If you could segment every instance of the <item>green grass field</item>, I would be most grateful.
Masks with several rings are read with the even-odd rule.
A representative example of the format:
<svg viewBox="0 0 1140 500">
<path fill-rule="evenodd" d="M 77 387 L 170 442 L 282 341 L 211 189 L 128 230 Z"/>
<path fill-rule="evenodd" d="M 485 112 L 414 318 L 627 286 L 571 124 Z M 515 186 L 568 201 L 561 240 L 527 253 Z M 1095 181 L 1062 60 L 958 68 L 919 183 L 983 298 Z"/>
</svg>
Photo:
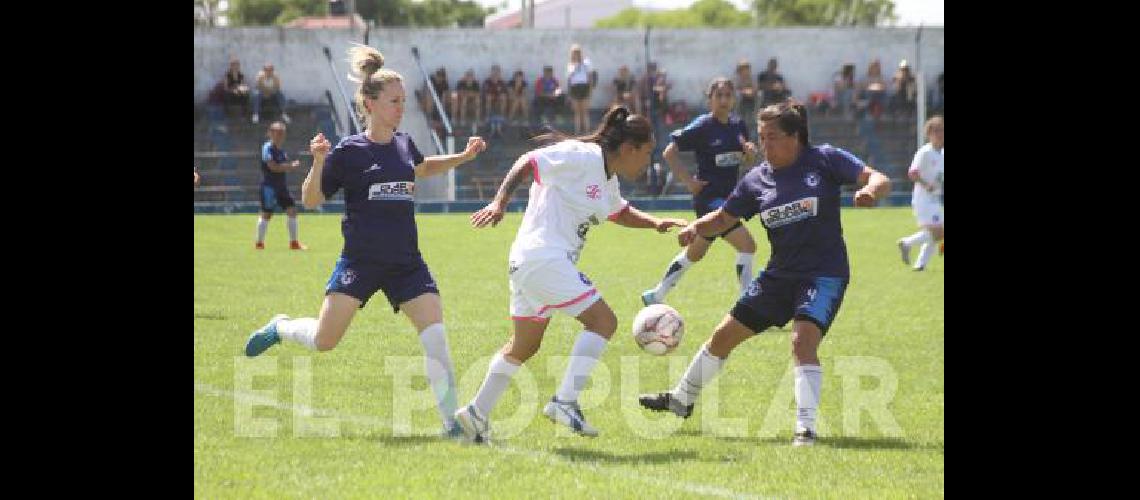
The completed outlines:
<svg viewBox="0 0 1140 500">
<path fill-rule="evenodd" d="M 814 448 L 792 448 L 794 410 L 788 330 L 770 330 L 738 347 L 689 420 L 641 411 L 635 395 L 669 389 L 735 300 L 734 251 L 721 241 L 690 271 L 668 300 L 686 319 L 685 339 L 673 355 L 660 357 L 643 354 L 632 341 L 628 325 L 640 307 L 639 292 L 654 284 L 678 249 L 675 236 L 606 224 L 592 231 L 578 267 L 590 277 L 619 317 L 619 327 L 581 400 L 584 412 L 602 435 L 593 439 L 574 436 L 542 417 L 541 408 L 558 385 L 579 326 L 573 318 L 557 315 L 548 328 L 542 350 L 526 364 L 492 415 L 495 442 L 490 448 L 440 440 L 438 415 L 426 387 L 417 335 L 404 315 L 394 315 L 380 292 L 357 317 L 337 349 L 319 355 L 287 342 L 250 361 L 241 354 L 247 335 L 275 313 L 315 317 L 341 243 L 338 215 L 302 215 L 301 234 L 310 251 L 288 251 L 284 216 L 272 219 L 264 252 L 252 249 L 256 215 L 195 216 L 194 260 L 195 497 L 208 498 L 537 497 L 640 497 L 927 498 L 944 496 L 944 260 L 936 255 L 925 272 L 913 272 L 900 262 L 894 241 L 916 229 L 908 208 L 844 209 L 843 221 L 853 272 L 842 308 L 819 353 L 825 370 L 819 426 L 821 437 Z M 420 246 L 442 292 L 450 348 L 460 383 L 460 404 L 466 404 L 481 383 L 489 358 L 509 336 L 506 255 L 522 215 L 512 212 L 498 228 L 476 231 L 468 227 L 467 214 L 419 215 Z M 747 224 L 758 241 L 758 270 L 770 253 L 755 219 Z"/>
</svg>

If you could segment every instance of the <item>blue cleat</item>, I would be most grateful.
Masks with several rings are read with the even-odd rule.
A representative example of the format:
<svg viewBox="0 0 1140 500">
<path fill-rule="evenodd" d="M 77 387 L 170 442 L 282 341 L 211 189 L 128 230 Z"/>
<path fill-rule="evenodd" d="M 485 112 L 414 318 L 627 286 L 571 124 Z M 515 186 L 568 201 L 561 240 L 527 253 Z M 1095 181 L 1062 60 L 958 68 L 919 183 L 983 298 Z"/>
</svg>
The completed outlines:
<svg viewBox="0 0 1140 500">
<path fill-rule="evenodd" d="M 283 319 L 288 319 L 288 315 L 278 314 L 273 317 L 264 327 L 252 333 L 247 342 L 245 349 L 245 353 L 247 357 L 256 357 L 272 346 L 280 342 L 276 327 L 277 322 Z"/>
<path fill-rule="evenodd" d="M 650 289 L 643 292 L 641 296 L 642 302 L 646 306 L 659 303 L 656 297 L 654 289 Z"/>
</svg>

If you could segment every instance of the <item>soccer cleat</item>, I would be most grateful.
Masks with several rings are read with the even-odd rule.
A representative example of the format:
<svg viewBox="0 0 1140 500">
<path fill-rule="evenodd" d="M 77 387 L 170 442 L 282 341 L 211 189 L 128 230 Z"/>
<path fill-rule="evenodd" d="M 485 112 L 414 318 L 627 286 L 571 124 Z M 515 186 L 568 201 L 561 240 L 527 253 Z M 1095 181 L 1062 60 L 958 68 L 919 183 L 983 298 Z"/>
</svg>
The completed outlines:
<svg viewBox="0 0 1140 500">
<path fill-rule="evenodd" d="M 289 248 L 293 250 L 306 250 L 309 248 L 298 241 L 296 240 L 292 240 L 291 242 L 290 240 Z"/>
<path fill-rule="evenodd" d="M 923 267 L 917 267 L 913 268 L 913 271 L 924 271 L 925 268 Z"/>
<path fill-rule="evenodd" d="M 656 297 L 655 291 L 654 289 L 650 289 L 643 292 L 641 296 L 642 302 L 646 306 L 659 303 Z"/>
<path fill-rule="evenodd" d="M 902 260 L 906 265 L 910 266 L 910 257 L 909 252 L 911 247 L 902 240 L 898 240 L 898 247 L 900 251 Z"/>
<path fill-rule="evenodd" d="M 255 242 L 255 249 L 260 250 L 266 249 L 265 248 L 264 243 L 262 242 Z"/>
<path fill-rule="evenodd" d="M 686 419 L 691 416 L 694 404 L 686 405 L 675 399 L 669 391 L 656 394 L 644 394 L 640 396 L 638 400 L 642 407 L 655 411 L 670 411 L 679 417 Z"/>
<path fill-rule="evenodd" d="M 489 421 L 479 413 L 478 409 L 472 404 L 470 404 L 465 407 L 458 410 L 454 416 L 456 420 L 459 424 L 465 437 L 473 443 L 481 444 L 489 442 L 490 428 Z"/>
<path fill-rule="evenodd" d="M 442 438 L 456 441 L 464 439 L 465 435 L 462 427 L 457 421 L 453 421 L 450 427 L 444 427 L 440 434 Z"/>
<path fill-rule="evenodd" d="M 804 429 L 795 433 L 793 440 L 793 446 L 813 446 L 815 441 L 816 436 L 813 431 Z"/>
<path fill-rule="evenodd" d="M 248 339 L 245 349 L 246 356 L 251 357 L 258 356 L 270 347 L 280 342 L 280 338 L 277 332 L 276 327 L 277 322 L 283 319 L 287 319 L 288 315 L 278 314 L 273 317 L 265 326 L 251 334 Z"/>
<path fill-rule="evenodd" d="M 578 434 L 590 437 L 596 437 L 599 432 L 586 422 L 576 401 L 559 401 L 555 395 L 545 406 L 543 412 L 551 421 L 565 425 Z"/>
</svg>

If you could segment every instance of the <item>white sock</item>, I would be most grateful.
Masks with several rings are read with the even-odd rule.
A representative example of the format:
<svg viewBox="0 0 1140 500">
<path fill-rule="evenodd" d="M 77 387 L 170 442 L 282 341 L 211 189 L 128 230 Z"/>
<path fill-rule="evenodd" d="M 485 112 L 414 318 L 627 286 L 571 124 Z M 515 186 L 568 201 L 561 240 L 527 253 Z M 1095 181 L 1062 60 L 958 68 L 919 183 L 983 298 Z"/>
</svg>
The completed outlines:
<svg viewBox="0 0 1140 500">
<path fill-rule="evenodd" d="M 801 365 L 794 368 L 795 385 L 795 396 L 798 410 L 796 424 L 796 431 L 805 430 L 811 430 L 814 434 L 815 430 L 816 411 L 818 406 L 822 381 L 822 367 L 817 365 Z"/>
<path fill-rule="evenodd" d="M 298 241 L 298 221 L 296 217 L 287 217 L 287 226 L 289 234 L 290 241 Z"/>
<path fill-rule="evenodd" d="M 315 340 L 318 330 L 318 320 L 314 318 L 298 318 L 294 319 L 285 319 L 277 322 L 276 327 L 279 336 L 283 339 L 291 340 L 309 348 L 311 350 L 317 350 Z"/>
<path fill-rule="evenodd" d="M 684 375 L 672 391 L 672 397 L 686 405 L 694 404 L 703 386 L 713 379 L 723 366 L 726 361 L 709 354 L 706 344 L 701 349 L 691 362 Z"/>
<path fill-rule="evenodd" d="M 686 249 L 682 249 L 678 256 L 673 259 L 660 283 L 654 289 L 655 298 L 659 301 L 663 301 L 669 291 L 676 286 L 684 273 L 693 263 L 687 257 Z"/>
<path fill-rule="evenodd" d="M 457 408 L 457 394 L 452 362 L 450 357 L 444 324 L 437 323 L 429 326 L 419 333 L 419 337 L 425 353 L 425 369 L 428 380 L 437 401 L 437 406 L 442 420 L 446 428 L 450 428 L 454 422 L 453 416 Z"/>
<path fill-rule="evenodd" d="M 929 242 L 923 244 L 920 250 L 918 258 L 915 264 L 915 268 L 920 268 L 925 267 L 934 252 L 936 244 L 935 246 L 933 242 Z"/>
<path fill-rule="evenodd" d="M 589 374 L 597 363 L 607 344 L 607 339 L 591 331 L 582 331 L 577 338 L 572 349 L 570 361 L 560 386 L 556 394 L 559 401 L 576 401 L 579 394 L 589 379 Z"/>
<path fill-rule="evenodd" d="M 521 365 L 516 365 L 506 360 L 501 352 L 497 352 L 490 362 L 488 372 L 483 383 L 475 397 L 473 402 L 484 418 L 489 418 L 491 410 L 508 387 L 512 377 Z"/>
<path fill-rule="evenodd" d="M 932 240 L 929 231 L 924 228 L 907 237 L 903 238 L 903 241 L 905 245 L 912 247 L 918 244 L 926 243 Z"/>
<path fill-rule="evenodd" d="M 263 218 L 259 218 L 257 225 L 257 238 L 256 242 L 264 242 L 265 235 L 267 230 L 269 221 Z"/>
<path fill-rule="evenodd" d="M 747 289 L 753 278 L 753 269 L 754 253 L 748 253 L 738 252 L 736 263 L 736 270 L 740 286 L 740 293 L 743 294 Z"/>
</svg>

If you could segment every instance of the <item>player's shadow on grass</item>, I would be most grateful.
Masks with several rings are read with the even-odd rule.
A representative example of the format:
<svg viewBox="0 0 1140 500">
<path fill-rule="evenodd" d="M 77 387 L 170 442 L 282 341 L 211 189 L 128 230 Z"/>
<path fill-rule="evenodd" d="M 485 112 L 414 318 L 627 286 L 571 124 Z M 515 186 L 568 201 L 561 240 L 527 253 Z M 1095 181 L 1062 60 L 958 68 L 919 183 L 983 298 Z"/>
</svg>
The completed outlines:
<svg viewBox="0 0 1140 500">
<path fill-rule="evenodd" d="M 829 437 L 824 436 L 817 439 L 815 446 L 842 449 L 879 449 L 912 450 L 935 450 L 944 451 L 944 444 L 938 443 L 917 443 L 898 438 L 883 437 L 865 438 L 847 436 Z M 682 430 L 677 434 L 696 436 L 714 437 L 722 441 L 739 442 L 768 445 L 792 445 L 792 435 L 785 435 L 762 437 L 752 436 L 748 437 L 718 436 L 707 435 L 691 430 Z"/>
<path fill-rule="evenodd" d="M 357 440 L 368 440 L 385 446 L 394 447 L 401 447 L 418 445 L 428 443 L 445 443 L 449 441 L 436 435 L 402 435 L 380 434 L 369 434 L 371 433 L 357 434 L 345 433 L 344 437 Z"/>
<path fill-rule="evenodd" d="M 633 454 L 616 454 L 604 451 L 574 448 L 558 448 L 552 451 L 563 458 L 572 461 L 618 463 L 634 463 L 655 464 L 694 460 L 698 459 L 697 452 L 685 450 L 674 450 Z"/>
</svg>

